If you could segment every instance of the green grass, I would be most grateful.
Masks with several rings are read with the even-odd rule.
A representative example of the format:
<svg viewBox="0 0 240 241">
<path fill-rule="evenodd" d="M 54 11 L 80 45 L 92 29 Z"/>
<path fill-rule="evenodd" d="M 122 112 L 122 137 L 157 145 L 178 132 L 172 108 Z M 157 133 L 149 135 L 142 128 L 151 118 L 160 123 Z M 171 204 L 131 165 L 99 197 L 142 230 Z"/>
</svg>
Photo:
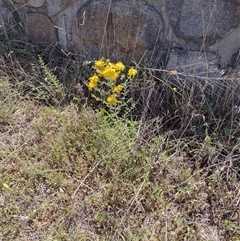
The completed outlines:
<svg viewBox="0 0 240 241">
<path fill-rule="evenodd" d="M 240 186 L 239 177 L 240 141 L 233 117 L 226 126 L 222 118 L 218 120 L 212 116 L 204 121 L 215 120 L 198 133 L 193 131 L 189 136 L 187 131 L 195 125 L 188 121 L 179 135 L 178 126 L 174 130 L 172 124 L 167 127 L 163 125 L 166 115 L 157 119 L 149 118 L 149 110 L 135 121 L 114 117 L 95 110 L 85 101 L 65 97 L 67 91 L 53 75 L 48 77 L 53 81 L 45 81 L 47 69 L 42 69 L 37 57 L 32 63 L 35 79 L 23 68 L 14 69 L 22 62 L 16 62 L 12 71 L 2 71 L 0 81 L 0 240 L 128 240 L 209 240 L 240 240 L 239 217 L 240 195 Z M 174 114 L 183 116 L 184 99 L 190 96 L 186 89 L 186 96 L 173 100 L 177 96 L 166 86 L 159 92 L 168 99 L 172 110 L 176 107 L 179 111 Z M 20 70 L 25 81 L 16 81 Z M 142 99 L 138 102 L 149 100 L 142 94 Z M 139 84 L 144 85 L 143 79 Z"/>
</svg>

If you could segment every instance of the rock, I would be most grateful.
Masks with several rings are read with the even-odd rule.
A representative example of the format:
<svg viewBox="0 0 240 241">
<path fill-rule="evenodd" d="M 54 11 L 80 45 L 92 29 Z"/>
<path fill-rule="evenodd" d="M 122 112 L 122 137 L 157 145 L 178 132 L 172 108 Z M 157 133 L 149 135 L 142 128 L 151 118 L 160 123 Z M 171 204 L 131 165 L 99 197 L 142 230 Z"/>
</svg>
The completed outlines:
<svg viewBox="0 0 240 241">
<path fill-rule="evenodd" d="M 131 1 L 121 0 L 123 1 L 113 1 L 110 9 L 106 1 L 94 1 L 80 9 L 76 16 L 76 20 L 72 32 L 72 37 L 74 49 L 78 52 L 87 57 L 99 58 L 103 56 L 115 59 L 128 60 L 132 58 L 138 61 L 143 57 L 146 51 L 158 50 L 162 44 L 161 40 L 163 32 L 163 21 L 160 15 L 146 4 L 140 3 L 135 3 Z"/>
<path fill-rule="evenodd" d="M 169 60 L 166 66 L 167 71 L 168 70 L 172 70 L 176 71 L 181 74 L 188 76 L 208 77 L 212 77 L 217 78 L 221 76 L 221 70 L 219 70 L 218 65 L 218 57 L 216 53 L 210 52 L 188 51 L 176 49 L 174 49 L 170 52 L 169 59 Z"/>
<path fill-rule="evenodd" d="M 235 53 L 234 53 L 231 59 L 231 67 L 234 69 L 238 68 L 238 67 L 240 64 L 240 49 Z"/>
<path fill-rule="evenodd" d="M 13 0 L 14 2 L 22 4 L 26 4 L 26 2 L 28 6 L 35 7 L 40 7 L 44 4 L 45 0 L 27 0 L 29 1 L 21 0 Z"/>
<path fill-rule="evenodd" d="M 226 69 L 230 65 L 232 64 L 231 61 L 234 54 L 236 54 L 240 47 L 240 24 L 238 27 L 230 31 L 220 40 L 213 45 L 209 47 L 210 49 L 218 52 L 220 57 L 220 67 Z"/>
<path fill-rule="evenodd" d="M 56 42 L 57 40 L 56 30 L 54 27 L 53 23 L 45 16 L 41 14 L 37 13 L 29 13 L 26 18 L 26 24 L 28 31 L 30 40 L 35 43 L 49 43 Z"/>
<path fill-rule="evenodd" d="M 28 5 L 32 7 L 37 7 L 37 8 L 42 6 L 44 4 L 45 0 L 28 0 Z"/>
<path fill-rule="evenodd" d="M 4 207 L 5 205 L 5 198 L 1 193 L 0 198 L 0 207 Z"/>
<path fill-rule="evenodd" d="M 225 101 L 232 102 L 228 104 L 240 105 L 240 92 L 239 77 L 236 73 L 232 73 L 228 70 L 223 71 L 218 68 L 218 55 L 213 52 L 186 51 L 177 49 L 173 49 L 170 54 L 168 63 L 166 67 L 167 69 L 165 78 L 168 85 L 176 87 L 178 90 L 183 91 L 185 88 L 188 91 L 193 91 L 198 92 L 198 96 L 194 92 L 193 98 L 200 102 L 204 100 L 205 101 L 214 103 L 215 99 L 221 99 L 222 103 Z M 229 98 L 225 100 L 224 98 Z"/>
<path fill-rule="evenodd" d="M 59 12 L 66 8 L 69 4 L 73 3 L 73 0 L 49 0 L 48 2 L 47 0 L 48 10 L 48 14 L 51 16 L 58 14 Z"/>
<path fill-rule="evenodd" d="M 11 36 L 22 39 L 29 34 L 30 39 L 34 42 L 54 42 L 58 40 L 61 47 L 66 51 L 74 51 L 81 54 L 83 59 L 89 58 L 94 59 L 104 56 L 114 59 L 128 60 L 133 58 L 138 62 L 143 56 L 147 58 L 153 67 L 157 68 L 165 64 L 168 56 L 172 64 L 178 57 L 172 53 L 169 56 L 169 50 L 177 47 L 186 50 L 180 53 L 187 58 L 185 51 L 198 52 L 204 50 L 219 53 L 218 66 L 223 69 L 236 66 L 233 56 L 240 49 L 240 26 L 239 22 L 240 16 L 240 0 L 233 0 L 229 1 L 223 0 L 150 0 L 71 0 L 16 0 L 12 1 L 0 0 L 0 26 L 0 31 L 6 30 L 12 32 Z M 26 22 L 29 33 L 24 33 Z M 178 56 L 182 62 L 182 57 Z"/>
<path fill-rule="evenodd" d="M 5 11 L 2 10 L 4 9 L 0 8 L 0 17 L 1 15 L 0 20 L 0 35 L 4 34 L 4 24 L 7 22 L 3 20 L 5 19 L 4 16 L 4 12 L 5 12 L 6 15 L 6 9 Z M 2 4 L 2 0 L 0 0 L 0 7 Z"/>
<path fill-rule="evenodd" d="M 224 37 L 231 29 L 235 28 L 239 25 L 240 11 L 240 1 L 238 0 L 227 1 L 223 0 L 217 0 L 219 1 L 211 0 L 168 0 L 166 3 L 166 11 L 170 21 L 170 24 L 173 28 L 176 35 L 181 39 L 185 40 L 188 46 L 188 47 L 195 46 L 209 46 L 213 44 L 218 40 Z"/>
<path fill-rule="evenodd" d="M 25 0 L 13 0 L 14 2 L 24 4 L 25 2 Z"/>
<path fill-rule="evenodd" d="M 167 71 L 167 81 L 169 85 L 177 87 L 177 89 L 181 89 L 185 86 L 189 86 L 193 85 L 195 89 L 201 89 L 201 90 L 205 89 L 206 93 L 205 94 L 209 100 L 216 96 L 217 91 L 219 90 L 218 83 L 221 76 L 221 70 L 219 70 L 217 65 L 218 63 L 218 57 L 215 53 L 207 52 L 189 51 L 187 52 L 183 50 L 174 49 L 170 53 L 169 60 L 166 67 Z"/>
</svg>

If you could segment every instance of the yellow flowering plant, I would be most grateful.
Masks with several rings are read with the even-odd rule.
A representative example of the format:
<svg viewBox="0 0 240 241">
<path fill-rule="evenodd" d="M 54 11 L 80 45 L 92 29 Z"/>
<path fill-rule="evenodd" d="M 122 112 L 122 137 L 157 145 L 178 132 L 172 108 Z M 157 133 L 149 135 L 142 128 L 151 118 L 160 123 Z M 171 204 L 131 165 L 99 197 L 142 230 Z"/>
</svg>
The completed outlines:
<svg viewBox="0 0 240 241">
<path fill-rule="evenodd" d="M 108 59 L 101 58 L 101 59 L 95 61 L 93 67 L 94 71 L 93 75 L 89 77 L 87 85 L 88 89 L 91 94 L 91 97 L 108 107 L 108 110 L 114 110 L 114 112 L 118 111 L 122 108 L 127 105 L 126 100 L 127 102 L 127 86 L 128 82 L 132 80 L 138 73 L 137 69 L 132 66 L 128 68 L 120 61 L 113 63 Z"/>
</svg>

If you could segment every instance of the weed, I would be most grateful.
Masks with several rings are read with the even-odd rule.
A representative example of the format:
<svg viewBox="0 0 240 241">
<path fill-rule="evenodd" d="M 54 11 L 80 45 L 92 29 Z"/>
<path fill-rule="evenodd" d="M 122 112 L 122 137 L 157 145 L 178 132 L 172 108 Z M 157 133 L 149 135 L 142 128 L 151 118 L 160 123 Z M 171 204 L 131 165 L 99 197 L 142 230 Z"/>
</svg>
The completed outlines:
<svg viewBox="0 0 240 241">
<path fill-rule="evenodd" d="M 130 67 L 127 71 L 125 65 L 120 61 L 116 63 L 111 63 L 109 59 L 102 59 L 97 60 L 94 64 L 94 73 L 89 79 L 87 86 L 91 94 L 91 97 L 95 99 L 99 106 L 104 109 L 107 113 L 111 114 L 111 118 L 114 118 L 114 114 L 118 119 L 120 114 L 125 117 L 129 114 L 134 107 L 130 107 L 130 104 L 132 104 L 132 101 L 128 93 L 130 82 L 137 74 L 139 72 L 134 67 Z"/>
<path fill-rule="evenodd" d="M 11 56 L 6 55 L 2 57 L 5 69 L 1 67 L 0 82 L 0 210 L 1 227 L 0 239 L 5 240 L 193 240 L 239 240 L 239 136 L 238 108 L 231 106 L 233 94 L 222 91 L 221 95 L 229 95 L 225 103 L 221 97 L 198 104 L 195 98 L 201 89 L 193 80 L 181 76 L 182 85 L 171 84 L 168 73 L 156 76 L 153 70 L 145 66 L 136 66 L 139 71 L 135 81 L 126 81 L 127 92 L 135 106 L 128 118 L 102 108 L 95 109 L 86 102 L 82 102 L 83 97 L 71 89 L 76 82 L 89 85 L 89 76 L 93 76 L 92 68 L 75 66 L 69 67 L 70 57 L 62 68 L 62 73 L 73 78 L 68 86 L 54 73 L 53 68 L 45 59 L 32 56 L 32 62 L 23 68 L 25 60 L 21 60 L 21 56 L 14 52 Z M 101 92 L 102 85 L 98 82 L 99 92 L 95 87 L 90 91 L 103 99 L 105 106 L 117 106 L 122 103 L 107 103 L 107 98 L 117 84 L 101 77 L 103 82 L 109 82 L 115 86 L 104 86 L 105 92 Z M 121 94 L 125 87 L 116 96 L 117 100 L 125 101 Z M 81 68 L 84 70 L 81 77 L 75 78 Z M 66 98 L 66 93 L 71 93 L 71 98 Z M 7 46 L 3 45 L 7 54 Z"/>
</svg>

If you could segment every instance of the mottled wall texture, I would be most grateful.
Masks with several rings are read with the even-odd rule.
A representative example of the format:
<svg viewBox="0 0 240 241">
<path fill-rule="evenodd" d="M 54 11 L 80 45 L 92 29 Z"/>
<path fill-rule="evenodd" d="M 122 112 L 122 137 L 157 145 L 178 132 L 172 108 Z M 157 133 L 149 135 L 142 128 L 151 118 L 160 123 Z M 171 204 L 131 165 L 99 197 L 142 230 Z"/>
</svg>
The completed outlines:
<svg viewBox="0 0 240 241">
<path fill-rule="evenodd" d="M 138 62 L 144 56 L 149 57 L 154 65 L 158 66 L 163 63 L 169 69 L 183 61 L 186 66 L 200 60 L 206 63 L 206 58 L 210 61 L 212 68 L 225 68 L 236 65 L 240 46 L 240 0 L 122 0 L 7 0 L 0 0 L 0 32 L 18 32 L 17 36 L 23 40 L 41 44 L 54 43 L 59 43 L 62 49 L 77 53 L 84 58 L 93 59 L 101 56 L 124 60 L 133 59 Z M 206 53 L 204 57 L 198 58 L 201 53 Z"/>
</svg>

